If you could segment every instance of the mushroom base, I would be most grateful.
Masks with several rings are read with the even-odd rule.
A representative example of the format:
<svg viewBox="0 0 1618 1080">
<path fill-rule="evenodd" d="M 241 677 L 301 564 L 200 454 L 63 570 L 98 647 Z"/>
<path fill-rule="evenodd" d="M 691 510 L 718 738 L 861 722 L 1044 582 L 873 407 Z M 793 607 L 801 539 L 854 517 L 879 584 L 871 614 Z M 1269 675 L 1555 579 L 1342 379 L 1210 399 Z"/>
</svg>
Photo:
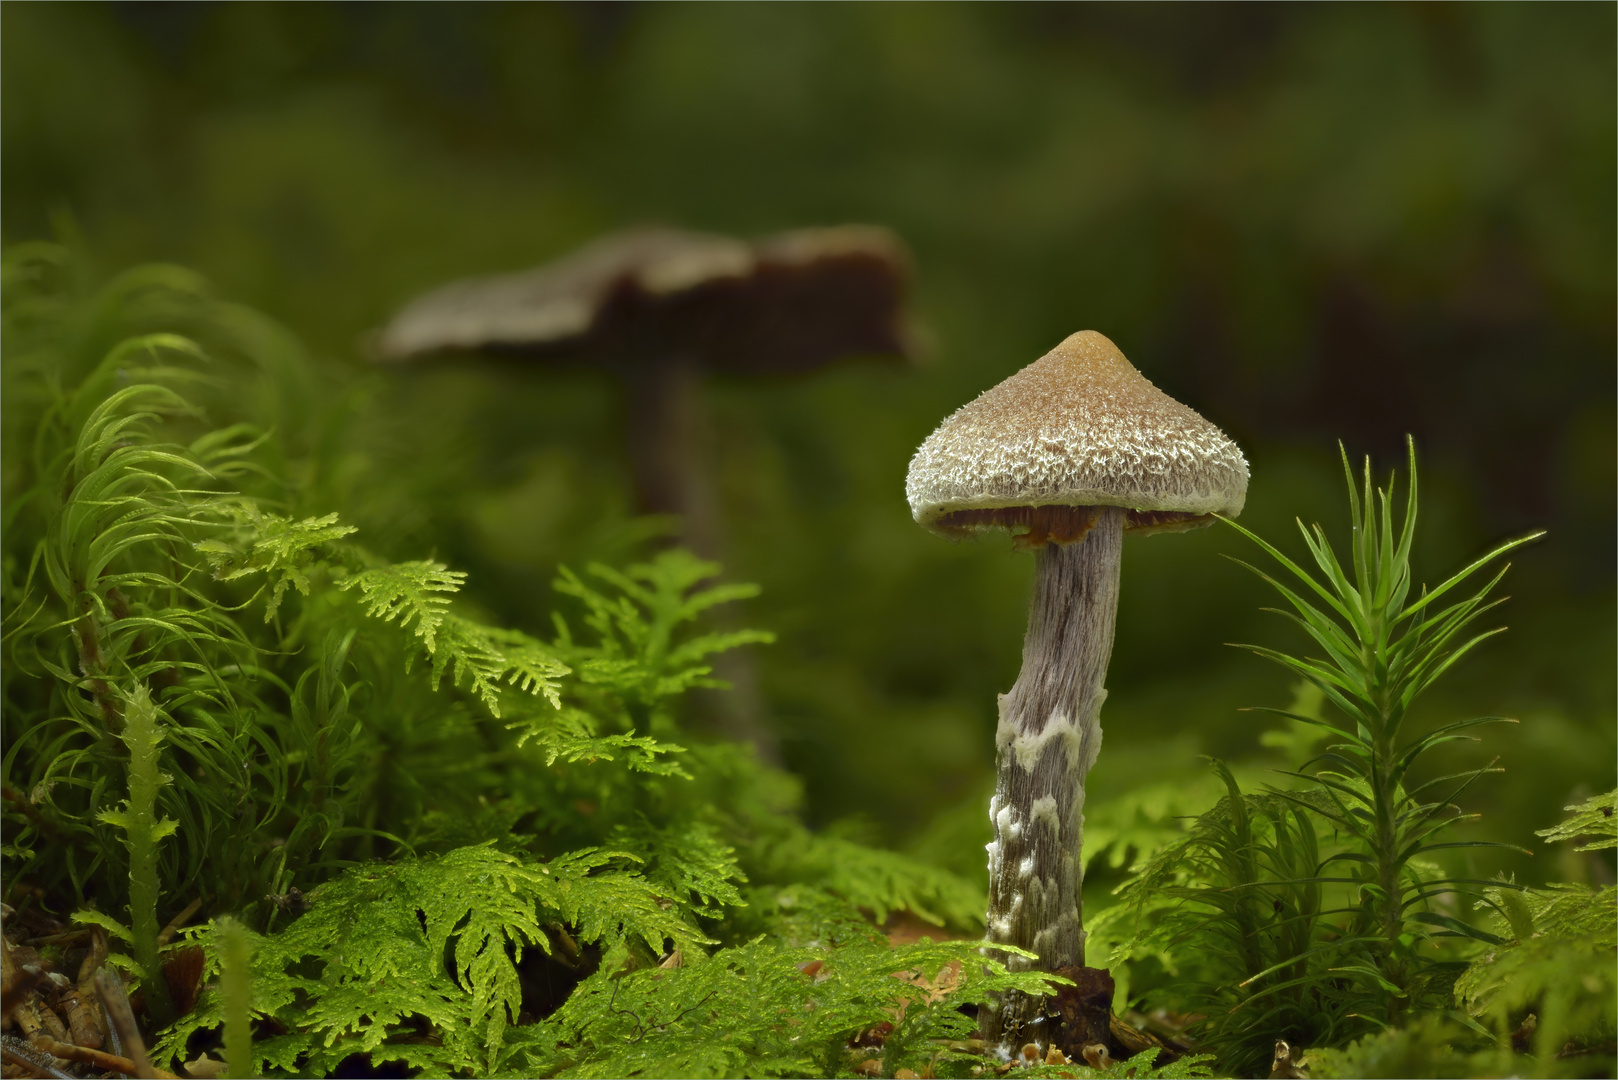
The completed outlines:
<svg viewBox="0 0 1618 1080">
<path fill-rule="evenodd" d="M 996 793 L 990 807 L 996 838 L 989 846 L 990 893 L 986 937 L 990 945 L 1012 945 L 1038 953 L 1038 959 L 1002 956 L 1011 970 L 1052 970 L 1084 966 L 1081 884 L 1084 782 L 1101 746 L 1099 712 L 1106 695 L 1103 684 L 1112 646 L 1126 510 L 1098 506 L 1093 523 L 1080 542 L 1046 544 L 1039 550 L 1034 594 L 1020 675 L 1012 690 L 999 698 Z M 1048 1042 L 1042 1031 L 1047 1019 L 1044 999 L 1012 993 L 981 1011 L 982 1036 L 993 1043 Z"/>
</svg>

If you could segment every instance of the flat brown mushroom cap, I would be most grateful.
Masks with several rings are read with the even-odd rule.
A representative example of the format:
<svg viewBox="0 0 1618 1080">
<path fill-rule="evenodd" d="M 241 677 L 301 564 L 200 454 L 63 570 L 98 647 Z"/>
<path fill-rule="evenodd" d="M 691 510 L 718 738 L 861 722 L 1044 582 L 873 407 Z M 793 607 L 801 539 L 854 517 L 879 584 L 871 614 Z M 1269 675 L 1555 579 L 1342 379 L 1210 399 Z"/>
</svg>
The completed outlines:
<svg viewBox="0 0 1618 1080">
<path fill-rule="evenodd" d="M 889 231 L 866 225 L 785 232 L 753 244 L 713 235 L 665 229 L 630 230 L 605 237 L 568 256 L 529 272 L 453 283 L 410 302 L 378 335 L 375 352 L 380 360 L 398 362 L 440 352 L 473 351 L 579 363 L 691 358 L 713 371 L 789 374 L 855 355 L 912 356 L 914 339 L 903 314 L 911 266 L 904 245 Z"/>
<path fill-rule="evenodd" d="M 916 522 L 950 537 L 986 528 L 1028 525 L 1028 508 L 1118 506 L 1132 511 L 1130 525 L 1137 531 L 1194 527 L 1215 512 L 1235 517 L 1244 505 L 1249 468 L 1239 449 L 1214 425 L 1162 392 L 1133 367 L 1110 340 L 1092 330 L 1072 335 L 1050 352 L 949 416 L 924 442 L 910 462 L 906 494 Z"/>
</svg>

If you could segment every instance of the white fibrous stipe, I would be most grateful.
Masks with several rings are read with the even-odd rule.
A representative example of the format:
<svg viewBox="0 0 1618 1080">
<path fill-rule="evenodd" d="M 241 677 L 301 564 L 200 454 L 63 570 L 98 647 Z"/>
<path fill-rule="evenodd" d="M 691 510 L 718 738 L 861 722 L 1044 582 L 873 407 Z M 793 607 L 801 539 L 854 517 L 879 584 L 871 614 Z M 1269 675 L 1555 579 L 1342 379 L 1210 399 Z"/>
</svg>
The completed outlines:
<svg viewBox="0 0 1618 1080">
<path fill-rule="evenodd" d="M 1019 876 L 1024 878 L 1028 877 L 1032 874 L 1034 867 L 1034 859 L 1031 854 L 1022 859 L 1019 865 L 1018 872 Z"/>
</svg>

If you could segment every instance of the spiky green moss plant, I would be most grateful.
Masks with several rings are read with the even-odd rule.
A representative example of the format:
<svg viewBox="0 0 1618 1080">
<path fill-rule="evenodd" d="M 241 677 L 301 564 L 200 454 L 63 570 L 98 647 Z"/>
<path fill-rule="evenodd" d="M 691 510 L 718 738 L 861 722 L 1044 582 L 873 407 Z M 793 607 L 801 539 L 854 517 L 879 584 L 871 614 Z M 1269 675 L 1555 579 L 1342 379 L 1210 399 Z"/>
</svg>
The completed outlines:
<svg viewBox="0 0 1618 1080">
<path fill-rule="evenodd" d="M 1294 611 L 1278 612 L 1302 629 L 1325 653 L 1324 659 L 1302 658 L 1260 646 L 1244 646 L 1311 682 L 1349 723 L 1345 724 L 1278 709 L 1261 710 L 1330 728 L 1335 742 L 1318 759 L 1328 767 L 1313 773 L 1293 772 L 1329 797 L 1330 808 L 1304 803 L 1358 841 L 1357 850 L 1338 853 L 1321 863 L 1347 865 L 1348 878 L 1320 878 L 1321 883 L 1345 883 L 1356 889 L 1357 907 L 1347 940 L 1370 945 L 1386 996 L 1385 1019 L 1396 1024 L 1425 993 L 1432 975 L 1416 947 L 1436 935 L 1458 934 L 1481 939 L 1474 929 L 1451 916 L 1426 909 L 1428 900 L 1448 891 L 1474 896 L 1485 881 L 1419 874 L 1415 862 L 1435 850 L 1510 846 L 1478 840 L 1436 841 L 1434 835 L 1469 817 L 1453 801 L 1490 767 L 1428 780 L 1407 790 L 1405 780 L 1420 756 L 1438 745 L 1474 737 L 1461 733 L 1479 725 L 1515 721 L 1494 716 L 1455 721 L 1417 738 L 1401 741 L 1402 728 L 1415 697 L 1502 627 L 1464 636 L 1476 619 L 1502 601 L 1487 599 L 1509 568 L 1502 565 L 1479 591 L 1464 599 L 1438 604 L 1468 579 L 1509 552 L 1544 535 L 1542 530 L 1502 543 L 1432 589 L 1416 589 L 1410 565 L 1418 508 L 1415 448 L 1408 442 L 1408 485 L 1402 526 L 1395 535 L 1392 475 L 1385 489 L 1374 490 L 1369 459 L 1365 462 L 1361 495 L 1345 452 L 1341 455 L 1349 491 L 1352 532 L 1350 570 L 1345 572 L 1321 526 L 1298 528 L 1324 580 L 1318 579 L 1235 521 L 1231 525 L 1257 544 L 1325 605 L 1325 611 L 1271 575 L 1242 563 L 1282 594 Z"/>
<path fill-rule="evenodd" d="M 1403 730 L 1411 706 L 1422 690 L 1500 629 L 1467 634 L 1468 627 L 1496 603 L 1487 599 L 1507 569 L 1500 566 L 1482 588 L 1460 600 L 1455 593 L 1466 580 L 1541 533 L 1504 542 L 1431 589 L 1417 587 L 1409 564 L 1417 520 L 1417 473 L 1412 443 L 1403 522 L 1395 529 L 1392 484 L 1375 491 L 1368 461 L 1359 484 L 1344 452 L 1353 540 L 1346 571 L 1322 528 L 1299 525 L 1318 577 L 1236 522 L 1229 522 L 1282 566 L 1281 579 L 1242 563 L 1279 592 L 1292 610 L 1276 611 L 1302 630 L 1325 655 L 1312 659 L 1261 646 L 1244 646 L 1303 679 L 1334 710 L 1259 709 L 1324 731 L 1331 742 L 1303 769 L 1281 770 L 1306 786 L 1245 795 L 1221 765 L 1229 796 L 1197 821 L 1187 837 L 1150 860 L 1122 889 L 1128 903 L 1109 918 L 1137 917 L 1141 930 L 1121 951 L 1126 955 L 1146 947 L 1196 957 L 1197 978 L 1181 989 L 1188 1008 L 1205 1014 L 1199 1036 L 1228 1069 L 1244 1073 L 1266 1067 L 1276 1037 L 1300 1046 L 1343 1044 L 1373 1026 L 1398 1026 L 1418 1010 L 1449 1008 L 1451 984 L 1465 961 L 1432 948 L 1440 938 L 1492 941 L 1495 937 L 1435 905 L 1461 895 L 1483 900 L 1490 882 L 1450 875 L 1431 857 L 1439 851 L 1509 845 L 1442 838 L 1440 832 L 1469 818 L 1454 801 L 1492 765 L 1407 784 L 1412 769 L 1432 748 L 1461 739 L 1475 726 L 1509 720 L 1494 716 L 1453 722 L 1413 738 Z"/>
<path fill-rule="evenodd" d="M 1556 1077 L 1613 1075 L 1618 997 L 1618 912 L 1613 885 L 1555 883 L 1543 889 L 1485 888 L 1492 912 L 1484 925 L 1498 940 L 1474 959 L 1455 984 L 1455 996 L 1474 1026 L 1440 1013 L 1419 1018 L 1406 1027 L 1368 1035 L 1347 1047 L 1310 1050 L 1307 1059 L 1310 1075 L 1321 1077 Z M 1553 843 L 1594 836 L 1577 851 L 1608 850 L 1618 845 L 1618 826 L 1613 813 L 1617 791 L 1565 808 L 1574 815 L 1560 826 L 1536 832 Z M 1479 1037 L 1477 1023 L 1488 1029 L 1488 1037 Z"/>
<path fill-rule="evenodd" d="M 251 946 L 247 931 L 238 921 L 226 917 L 216 921 L 221 953 L 220 992 L 226 1070 L 229 1076 L 250 1080 L 256 1074 L 252 1045 L 251 1022 L 252 991 L 250 966 Z"/>
<path fill-rule="evenodd" d="M 159 768 L 158 751 L 163 735 L 147 688 L 137 685 L 121 710 L 123 721 L 120 737 L 129 749 L 129 798 L 121 809 L 102 810 L 99 819 L 120 829 L 129 854 L 129 912 L 134 958 L 141 967 L 149 1012 L 157 1024 L 164 1025 L 173 1019 L 173 1006 L 165 979 L 160 976 L 158 902 L 159 898 L 158 844 L 178 828 L 175 820 L 158 817 L 157 796 L 159 788 L 170 780 Z"/>
<path fill-rule="evenodd" d="M 1277 1037 L 1312 1046 L 1352 1036 L 1360 1030 L 1353 1015 L 1359 1000 L 1348 995 L 1317 992 L 1321 976 L 1318 947 L 1332 929 L 1328 918 L 1345 910 L 1328 906 L 1327 891 L 1316 878 L 1322 857 L 1317 817 L 1307 808 L 1277 793 L 1245 794 L 1229 768 L 1217 761 L 1213 766 L 1229 795 L 1197 818 L 1187 834 L 1157 850 L 1120 889 L 1122 902 L 1100 913 L 1097 933 L 1118 939 L 1131 919 L 1145 929 L 1114 953 L 1113 962 L 1155 959 L 1174 976 L 1177 1005 L 1210 1018 L 1199 1027 L 1196 1045 L 1215 1054 L 1222 1068 L 1246 1076 L 1266 1068 Z M 1326 799 L 1304 792 L 1305 800 L 1326 804 Z"/>
</svg>

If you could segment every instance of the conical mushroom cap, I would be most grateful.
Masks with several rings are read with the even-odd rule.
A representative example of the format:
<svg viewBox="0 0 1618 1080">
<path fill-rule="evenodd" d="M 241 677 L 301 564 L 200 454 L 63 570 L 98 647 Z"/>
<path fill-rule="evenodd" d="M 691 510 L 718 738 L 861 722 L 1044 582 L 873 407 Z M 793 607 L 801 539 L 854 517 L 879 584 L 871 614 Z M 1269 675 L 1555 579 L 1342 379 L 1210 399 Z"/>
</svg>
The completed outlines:
<svg viewBox="0 0 1618 1080">
<path fill-rule="evenodd" d="M 1182 527 L 1212 512 L 1235 516 L 1243 508 L 1249 469 L 1240 449 L 1213 424 L 1163 393 L 1139 373 L 1108 338 L 1092 330 L 1069 336 L 1052 351 L 953 413 L 926 439 L 911 461 L 905 489 L 915 521 L 945 535 L 1018 524 L 1015 514 L 982 513 L 1036 507 L 1118 506 L 1133 511 L 1130 524 L 1138 528 Z"/>
</svg>

